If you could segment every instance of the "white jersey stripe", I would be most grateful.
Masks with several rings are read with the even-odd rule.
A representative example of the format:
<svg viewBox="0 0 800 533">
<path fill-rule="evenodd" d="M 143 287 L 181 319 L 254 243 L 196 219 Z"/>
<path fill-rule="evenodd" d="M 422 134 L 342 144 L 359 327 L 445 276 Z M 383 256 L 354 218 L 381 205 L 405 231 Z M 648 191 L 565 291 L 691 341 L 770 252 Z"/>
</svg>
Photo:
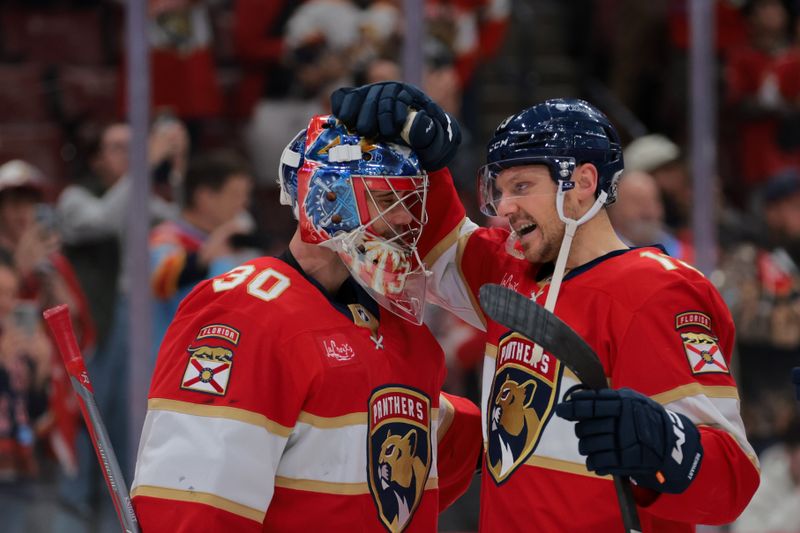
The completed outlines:
<svg viewBox="0 0 800 533">
<path fill-rule="evenodd" d="M 740 415 L 739 399 L 729 398 L 711 398 L 701 395 L 693 395 L 665 404 L 664 407 L 670 410 L 684 415 L 697 425 L 704 425 L 725 431 L 732 437 L 751 460 L 756 468 L 759 468 L 758 460 L 755 452 L 747 440 L 744 425 Z"/>
<path fill-rule="evenodd" d="M 367 483 L 367 424 L 322 429 L 299 421 L 289 439 L 276 475 L 286 479 L 301 480 L 323 483 L 348 484 Z M 432 413 L 431 450 L 434 457 L 429 476 L 435 479 L 438 475 L 436 462 L 437 452 L 437 430 L 439 426 L 438 409 L 434 409 Z"/>
<path fill-rule="evenodd" d="M 453 313 L 469 324 L 484 331 L 486 330 L 486 320 L 480 308 L 464 278 L 460 263 L 464 248 L 470 235 L 479 226 L 467 219 L 460 225 L 458 240 L 444 239 L 450 245 L 444 250 L 435 249 L 438 256 L 434 263 L 427 263 L 432 275 L 428 278 L 427 291 L 427 301 L 439 305 Z M 435 255 L 431 253 L 428 257 Z"/>
<path fill-rule="evenodd" d="M 269 432 L 264 427 L 234 419 L 195 415 L 166 410 L 150 409 L 146 416 L 139 448 L 133 488 L 141 486 L 209 494 L 261 512 L 266 512 L 272 497 L 274 474 L 287 439 Z"/>
</svg>

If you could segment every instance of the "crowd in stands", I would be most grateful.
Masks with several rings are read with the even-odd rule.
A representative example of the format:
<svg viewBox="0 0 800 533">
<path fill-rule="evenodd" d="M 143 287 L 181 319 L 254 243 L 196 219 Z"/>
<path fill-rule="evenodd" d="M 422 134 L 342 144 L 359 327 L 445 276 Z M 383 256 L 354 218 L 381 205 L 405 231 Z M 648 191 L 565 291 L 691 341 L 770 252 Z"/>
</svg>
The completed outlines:
<svg viewBox="0 0 800 533">
<path fill-rule="evenodd" d="M 115 531 L 115 518 L 64 371 L 41 323 L 41 309 L 69 302 L 100 407 L 128 480 L 132 478 L 127 431 L 128 297 L 131 290 L 124 253 L 127 206 L 132 184 L 127 174 L 131 131 L 126 121 L 125 2 L 95 0 L 10 0 L 0 3 L 0 514 L 8 531 Z M 631 247 L 660 242 L 670 255 L 692 263 L 691 205 L 701 201 L 714 213 L 718 228 L 717 269 L 710 275 L 730 307 L 738 330 L 734 362 L 748 435 L 762 459 L 762 488 L 733 531 L 800 531 L 800 410 L 789 381 L 790 367 L 800 365 L 800 2 L 789 0 L 715 1 L 719 133 L 717 193 L 714 198 L 692 198 L 691 156 L 687 145 L 688 0 L 584 0 L 566 8 L 572 45 L 569 54 L 582 68 L 570 95 L 592 99 L 597 82 L 609 89 L 614 105 L 605 109 L 624 133 L 626 170 L 610 214 L 617 232 Z M 284 146 L 313 114 L 328 111 L 328 96 L 335 87 L 402 78 L 403 1 L 395 0 L 149 0 L 147 14 L 151 74 L 152 124 L 147 148 L 153 195 L 141 221 L 151 224 L 151 282 L 155 343 L 159 342 L 178 303 L 196 283 L 256 255 L 281 253 L 295 225 L 278 201 L 275 173 Z M 509 54 L 526 70 L 528 52 L 503 48 L 505 35 L 515 30 L 511 0 L 425 0 L 424 90 L 465 124 L 465 145 L 452 167 L 466 206 L 475 207 L 474 178 L 488 127 L 472 96 L 481 86 L 483 69 L 501 54 Z M 448 389 L 480 401 L 481 334 L 433 308 L 427 318 L 449 357 Z M 475 529 L 477 494 L 471 493 L 443 519 L 443 530 Z M 469 216 L 486 225 L 503 223 L 482 217 L 474 211 Z M 641 127 L 634 127 L 625 117 L 636 117 Z"/>
</svg>

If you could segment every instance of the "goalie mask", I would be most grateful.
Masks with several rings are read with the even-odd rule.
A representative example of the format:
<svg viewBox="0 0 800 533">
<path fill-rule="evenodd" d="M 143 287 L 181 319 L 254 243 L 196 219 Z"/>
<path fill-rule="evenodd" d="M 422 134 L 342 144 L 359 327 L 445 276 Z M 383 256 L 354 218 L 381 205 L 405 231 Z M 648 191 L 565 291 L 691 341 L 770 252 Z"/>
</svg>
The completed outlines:
<svg viewBox="0 0 800 533">
<path fill-rule="evenodd" d="M 281 203 L 291 206 L 300 225 L 300 236 L 304 242 L 325 246 L 337 252 L 355 280 L 383 307 L 416 325 L 422 322 L 425 296 L 426 274 L 416 247 L 427 217 L 425 208 L 428 176 L 421 168 L 416 156 L 406 147 L 384 142 L 374 143 L 360 136 L 348 132 L 345 126 L 332 116 L 321 115 L 313 118 L 306 129 L 300 132 L 287 146 L 282 155 L 278 173 L 281 192 Z"/>
</svg>

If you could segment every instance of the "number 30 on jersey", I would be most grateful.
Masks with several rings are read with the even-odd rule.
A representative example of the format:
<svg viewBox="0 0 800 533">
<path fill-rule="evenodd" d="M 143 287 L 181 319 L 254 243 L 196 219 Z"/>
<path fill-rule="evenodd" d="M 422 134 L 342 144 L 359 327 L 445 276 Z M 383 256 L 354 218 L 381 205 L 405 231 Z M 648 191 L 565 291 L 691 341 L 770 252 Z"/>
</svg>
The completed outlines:
<svg viewBox="0 0 800 533">
<path fill-rule="evenodd" d="M 288 277 L 272 268 L 268 268 L 253 276 L 256 268 L 252 265 L 242 265 L 216 278 L 211 282 L 214 292 L 221 292 L 233 289 L 250 279 L 247 285 L 247 293 L 264 301 L 271 301 L 278 297 L 291 285 L 291 281 Z"/>
</svg>

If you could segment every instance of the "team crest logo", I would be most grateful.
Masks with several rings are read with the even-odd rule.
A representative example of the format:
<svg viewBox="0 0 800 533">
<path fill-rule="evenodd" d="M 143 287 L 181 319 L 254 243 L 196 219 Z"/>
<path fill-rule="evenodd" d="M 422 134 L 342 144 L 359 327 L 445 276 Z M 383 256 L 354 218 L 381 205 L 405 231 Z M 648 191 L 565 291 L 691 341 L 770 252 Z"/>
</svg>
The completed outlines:
<svg viewBox="0 0 800 533">
<path fill-rule="evenodd" d="M 561 367 L 560 362 L 545 352 L 539 360 L 533 360 L 534 344 L 524 336 L 514 333 L 500 340 L 498 348 L 496 370 L 488 402 L 487 417 L 488 438 L 487 453 L 487 467 L 495 482 L 500 485 L 531 455 L 552 412 L 557 396 L 557 385 Z"/>
<path fill-rule="evenodd" d="M 223 396 L 226 392 L 233 362 L 233 351 L 227 347 L 203 344 L 187 347 L 190 356 L 181 383 L 182 389 Z M 238 345 L 240 334 L 238 330 L 222 324 L 215 324 L 202 327 L 194 341 L 205 339 L 218 339 L 226 341 L 234 346 Z"/>
<path fill-rule="evenodd" d="M 403 531 L 410 521 L 422 497 L 432 462 L 432 454 L 430 438 L 430 400 L 422 393 L 407 387 L 393 385 L 379 388 L 374 391 L 369 401 L 368 468 L 370 490 L 378 510 L 379 518 L 389 532 L 395 533 Z"/>
</svg>

